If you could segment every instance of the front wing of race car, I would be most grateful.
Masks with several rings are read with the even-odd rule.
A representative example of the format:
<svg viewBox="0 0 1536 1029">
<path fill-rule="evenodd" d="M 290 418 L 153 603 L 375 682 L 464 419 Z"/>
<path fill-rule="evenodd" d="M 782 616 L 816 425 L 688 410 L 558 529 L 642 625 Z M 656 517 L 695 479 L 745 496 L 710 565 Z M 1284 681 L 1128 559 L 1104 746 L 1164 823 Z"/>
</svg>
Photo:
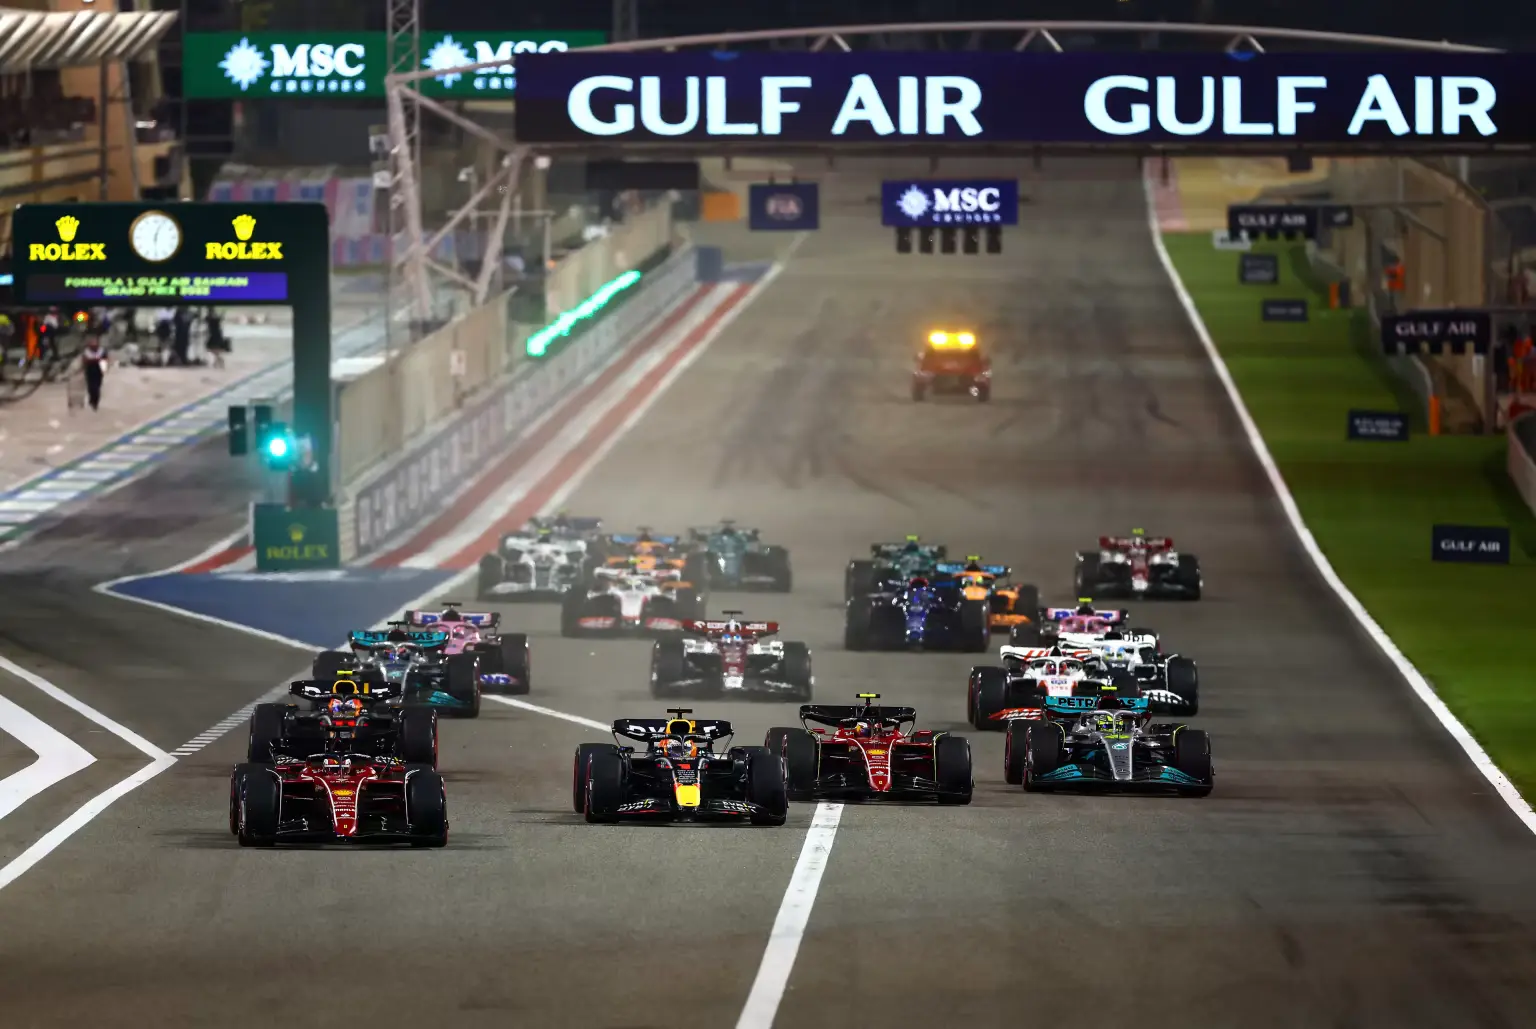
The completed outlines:
<svg viewBox="0 0 1536 1029">
<path fill-rule="evenodd" d="M 1096 763 L 1084 761 L 1067 763 L 1034 779 L 1032 784 L 1037 791 L 1071 787 L 1096 790 L 1102 792 L 1153 792 L 1176 791 L 1202 787 L 1200 781 L 1170 765 L 1143 765 L 1135 769 L 1129 779 L 1117 779 L 1110 770 Z"/>
</svg>

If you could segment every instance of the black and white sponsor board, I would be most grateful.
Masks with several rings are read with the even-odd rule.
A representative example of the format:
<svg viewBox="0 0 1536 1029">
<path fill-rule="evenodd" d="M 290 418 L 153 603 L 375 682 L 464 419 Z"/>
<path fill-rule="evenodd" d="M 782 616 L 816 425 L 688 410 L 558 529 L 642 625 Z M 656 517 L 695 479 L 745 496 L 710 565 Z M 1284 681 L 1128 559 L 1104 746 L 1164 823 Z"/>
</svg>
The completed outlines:
<svg viewBox="0 0 1536 1029">
<path fill-rule="evenodd" d="M 1508 527 L 1437 524 L 1432 529 L 1432 560 L 1447 562 L 1498 564 L 1509 564 L 1511 557 L 1511 534 Z"/>
<path fill-rule="evenodd" d="M 1312 239 L 1317 235 L 1318 208 L 1312 206 L 1281 204 L 1251 205 L 1229 205 L 1228 210 L 1228 232 L 1229 236 L 1244 235 L 1248 238 L 1291 238 Z"/>
<path fill-rule="evenodd" d="M 752 231 L 809 231 L 819 229 L 819 192 L 817 183 L 755 183 L 749 187 L 749 226 Z"/>
<path fill-rule="evenodd" d="M 1273 285 L 1279 283 L 1279 255 L 1272 253 L 1242 253 L 1239 257 L 1239 282 L 1248 285 Z"/>
<path fill-rule="evenodd" d="M 1361 410 L 1348 411 L 1347 438 L 1351 440 L 1376 441 L 1409 441 L 1409 426 L 1407 416 L 1400 412 Z"/>
<path fill-rule="evenodd" d="M 1261 320 L 1269 322 L 1307 322 L 1309 316 L 1307 299 L 1298 298 L 1266 298 L 1261 301 Z"/>
<path fill-rule="evenodd" d="M 1381 340 L 1384 351 L 1389 354 L 1403 354 L 1426 349 L 1434 354 L 1449 350 L 1461 353 L 1487 354 L 1492 342 L 1492 315 L 1485 310 L 1446 309 L 1434 310 L 1426 309 L 1385 316 L 1381 318 Z"/>
</svg>

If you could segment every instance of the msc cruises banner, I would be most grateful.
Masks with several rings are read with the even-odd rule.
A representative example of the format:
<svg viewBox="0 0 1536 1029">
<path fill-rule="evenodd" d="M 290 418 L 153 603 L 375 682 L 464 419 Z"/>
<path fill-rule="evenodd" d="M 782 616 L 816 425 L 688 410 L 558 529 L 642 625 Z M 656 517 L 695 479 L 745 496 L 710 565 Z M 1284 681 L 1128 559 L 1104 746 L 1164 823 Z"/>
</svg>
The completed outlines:
<svg viewBox="0 0 1536 1029">
<path fill-rule="evenodd" d="M 805 53 L 746 52 L 586 53 L 576 52 L 519 56 L 516 134 L 520 142 L 826 142 L 1235 143 L 1465 145 L 1536 142 L 1536 61 L 1523 54 L 1371 53 L 1285 53 L 1281 54 L 905 52 Z"/>
</svg>

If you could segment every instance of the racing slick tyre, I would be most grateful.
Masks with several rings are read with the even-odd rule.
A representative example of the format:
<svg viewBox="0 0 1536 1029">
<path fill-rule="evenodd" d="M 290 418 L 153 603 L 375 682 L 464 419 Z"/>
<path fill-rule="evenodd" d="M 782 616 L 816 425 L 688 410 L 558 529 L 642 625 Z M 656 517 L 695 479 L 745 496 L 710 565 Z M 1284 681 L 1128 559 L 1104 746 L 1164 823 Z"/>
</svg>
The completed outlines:
<svg viewBox="0 0 1536 1029">
<path fill-rule="evenodd" d="M 811 657 L 808 646 L 802 642 L 785 642 L 783 650 L 783 672 L 785 680 L 795 687 L 788 699 L 798 703 L 807 703 L 811 702 L 814 680 Z"/>
<path fill-rule="evenodd" d="M 985 600 L 965 600 L 961 602 L 960 617 L 960 643 L 963 650 L 974 652 L 987 652 L 990 644 L 990 616 L 988 604 Z"/>
<path fill-rule="evenodd" d="M 287 715 L 290 709 L 289 705 L 277 703 L 263 703 L 255 706 L 252 712 L 248 742 L 247 761 L 253 764 L 270 765 L 274 763 L 273 746 L 281 742 L 285 734 Z"/>
<path fill-rule="evenodd" d="M 934 748 L 935 778 L 938 788 L 936 796 L 937 802 L 942 805 L 965 805 L 971 803 L 973 790 L 973 778 L 972 757 L 968 741 L 962 736 L 944 735 L 937 740 Z"/>
<path fill-rule="evenodd" d="M 522 633 L 500 635 L 498 648 L 500 663 L 499 671 L 512 677 L 513 683 L 507 688 L 507 692 L 514 694 L 528 694 L 531 689 L 531 654 L 527 635 Z"/>
<path fill-rule="evenodd" d="M 1213 785 L 1213 774 L 1209 736 L 1204 730 L 1181 728 L 1174 733 L 1172 765 L 1179 771 L 1197 780 L 1201 785 L 1197 787 L 1187 787 L 1180 790 L 1181 795 L 1203 797 L 1210 793 Z"/>
<path fill-rule="evenodd" d="M 403 707 L 396 716 L 397 755 L 409 764 L 422 764 L 436 769 L 438 758 L 438 716 L 434 709 L 423 706 Z"/>
<path fill-rule="evenodd" d="M 489 554 L 480 558 L 477 582 L 477 597 L 482 600 L 491 599 L 494 595 L 489 592 L 492 587 L 499 584 L 504 579 L 504 568 L 502 560 L 499 555 Z"/>
<path fill-rule="evenodd" d="M 871 560 L 851 560 L 845 572 L 845 601 L 864 596 L 873 592 L 878 576 L 877 563 Z"/>
<path fill-rule="evenodd" d="M 776 727 L 769 730 L 765 739 L 765 746 L 771 752 L 782 755 L 788 799 L 799 801 L 807 801 L 813 798 L 817 773 L 818 760 L 817 745 L 811 734 L 803 728 Z"/>
<path fill-rule="evenodd" d="M 1183 703 L 1170 705 L 1171 713 L 1183 716 L 1192 716 L 1198 714 L 1199 706 L 1199 692 L 1198 671 L 1196 663 L 1191 659 L 1176 656 L 1169 659 L 1165 667 L 1165 686 L 1168 691 L 1178 696 Z"/>
<path fill-rule="evenodd" d="M 338 671 L 353 669 L 357 666 L 352 655 L 344 651 L 328 650 L 317 654 L 312 663 L 312 678 L 327 684 L 334 680 Z"/>
<path fill-rule="evenodd" d="M 762 560 L 766 570 L 772 577 L 772 581 L 768 588 L 772 592 L 792 593 L 793 577 L 788 550 L 780 546 L 769 546 L 764 549 Z"/>
<path fill-rule="evenodd" d="M 614 744 L 598 743 L 585 743 L 577 745 L 573 762 L 573 812 L 584 815 L 586 802 L 586 786 L 590 761 L 594 754 L 615 752 Z"/>
<path fill-rule="evenodd" d="M 695 593 L 702 596 L 710 586 L 711 580 L 709 554 L 701 552 L 695 552 L 687 555 L 682 570 L 682 579 L 691 585 Z M 703 617 L 701 612 L 697 617 Z"/>
<path fill-rule="evenodd" d="M 981 403 L 986 403 L 990 401 L 990 384 L 984 383 L 975 386 L 975 399 Z"/>
<path fill-rule="evenodd" d="M 1180 554 L 1178 561 L 1177 578 L 1183 589 L 1181 596 L 1188 600 L 1200 600 L 1203 582 L 1197 557 L 1189 554 Z"/>
<path fill-rule="evenodd" d="M 281 788 L 275 775 L 266 766 L 245 764 L 235 768 L 238 809 L 233 815 L 238 843 L 245 847 L 271 847 L 275 841 L 280 821 Z"/>
<path fill-rule="evenodd" d="M 786 823 L 788 800 L 783 763 L 780 754 L 765 747 L 744 747 L 748 760 L 747 800 L 758 808 L 750 814 L 751 824 L 758 826 L 781 826 Z"/>
<path fill-rule="evenodd" d="M 1025 751 L 1022 773 L 1022 784 L 1025 791 L 1034 792 L 1047 788 L 1038 779 L 1061 766 L 1063 756 L 1061 729 L 1052 722 L 1031 722 L 1026 726 Z"/>
<path fill-rule="evenodd" d="M 911 397 L 914 402 L 921 402 L 925 400 L 927 391 L 925 384 L 918 382 L 913 382 L 911 389 Z"/>
<path fill-rule="evenodd" d="M 412 847 L 444 847 L 448 840 L 448 820 L 446 810 L 446 795 L 443 777 L 430 767 L 408 768 L 405 787 L 405 804 L 407 825 L 412 837 L 411 842 Z"/>
<path fill-rule="evenodd" d="M 1007 672 L 1003 667 L 977 666 L 971 670 L 968 693 L 968 713 L 970 724 L 978 730 L 994 730 L 1005 727 L 1005 723 L 993 720 L 993 716 L 1006 709 L 1008 697 Z"/>
<path fill-rule="evenodd" d="M 1016 719 L 1008 724 L 1005 742 L 1004 765 L 1004 779 L 1007 784 L 1017 786 L 1022 784 L 1027 750 L 1027 730 L 1031 722 Z"/>
<path fill-rule="evenodd" d="M 1090 597 L 1094 595 L 1099 584 L 1101 571 L 1099 555 L 1094 552 L 1079 552 L 1074 577 L 1074 587 L 1077 597 Z"/>
<path fill-rule="evenodd" d="M 685 677 L 685 653 L 682 639 L 668 638 L 656 640 L 653 644 L 651 666 L 650 688 L 652 696 L 658 698 L 669 696 L 669 687 Z"/>
<path fill-rule="evenodd" d="M 1029 623 L 1017 624 L 1011 628 L 1009 636 L 1009 645 L 1019 647 L 1035 647 L 1041 645 L 1041 625 L 1033 621 Z"/>
<path fill-rule="evenodd" d="M 481 702 L 480 668 L 478 654 L 459 654 L 449 656 L 446 661 L 445 691 L 463 706 L 452 710 L 457 717 L 476 718 L 480 712 Z"/>
<path fill-rule="evenodd" d="M 618 812 L 625 800 L 625 767 L 623 759 L 613 747 L 606 751 L 596 752 L 591 755 L 587 765 L 586 794 L 584 813 L 586 820 L 591 823 L 612 823 L 618 821 Z"/>
<path fill-rule="evenodd" d="M 578 586 L 566 593 L 561 602 L 561 633 L 563 637 L 579 637 L 582 633 L 580 621 L 584 614 L 587 590 L 585 586 Z"/>
<path fill-rule="evenodd" d="M 247 763 L 236 764 L 232 770 L 230 778 L 230 798 L 229 825 L 231 834 L 238 836 L 240 831 L 240 804 L 245 777 L 250 774 L 267 774 L 266 766 Z"/>
<path fill-rule="evenodd" d="M 872 630 L 872 611 L 869 601 L 857 598 L 848 602 L 845 614 L 845 649 L 852 651 L 862 651 L 870 649 Z"/>
</svg>

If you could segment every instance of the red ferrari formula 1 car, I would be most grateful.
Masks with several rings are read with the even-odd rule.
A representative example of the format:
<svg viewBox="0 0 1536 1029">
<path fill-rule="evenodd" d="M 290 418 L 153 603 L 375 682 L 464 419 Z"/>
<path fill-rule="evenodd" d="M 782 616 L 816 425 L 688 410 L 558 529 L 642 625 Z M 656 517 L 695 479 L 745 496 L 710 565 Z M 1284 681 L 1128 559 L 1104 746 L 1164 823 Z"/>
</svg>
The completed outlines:
<svg viewBox="0 0 1536 1029">
<path fill-rule="evenodd" d="M 410 843 L 415 846 L 438 847 L 446 845 L 448 829 L 444 784 L 441 775 L 427 765 L 408 765 L 403 759 L 369 754 L 319 753 L 303 759 L 278 755 L 272 764 L 241 763 L 231 773 L 230 828 L 242 846 L 271 846 L 279 842 L 314 843 Z"/>
<path fill-rule="evenodd" d="M 923 350 L 918 353 L 912 379 L 911 392 L 913 401 L 923 401 L 931 394 L 965 394 L 981 402 L 990 401 L 991 379 L 991 366 L 974 333 L 937 331 L 930 334 Z"/>
<path fill-rule="evenodd" d="M 798 801 L 830 796 L 842 800 L 879 799 L 935 800 L 941 804 L 969 804 L 973 788 L 971 751 L 967 739 L 947 732 L 915 729 L 917 716 L 914 708 L 874 706 L 880 694 L 860 693 L 861 705 L 801 705 L 800 714 L 804 728 L 770 728 L 764 742 L 768 750 L 784 756 L 789 799 Z"/>
<path fill-rule="evenodd" d="M 447 632 L 450 638 L 444 649 L 445 654 L 472 653 L 479 656 L 480 680 L 482 688 L 514 694 L 527 694 L 531 688 L 531 666 L 529 644 L 525 633 L 500 633 L 500 614 L 494 613 L 464 612 L 456 601 L 447 601 L 443 610 L 437 613 L 415 610 L 405 611 L 406 624 Z"/>
</svg>

